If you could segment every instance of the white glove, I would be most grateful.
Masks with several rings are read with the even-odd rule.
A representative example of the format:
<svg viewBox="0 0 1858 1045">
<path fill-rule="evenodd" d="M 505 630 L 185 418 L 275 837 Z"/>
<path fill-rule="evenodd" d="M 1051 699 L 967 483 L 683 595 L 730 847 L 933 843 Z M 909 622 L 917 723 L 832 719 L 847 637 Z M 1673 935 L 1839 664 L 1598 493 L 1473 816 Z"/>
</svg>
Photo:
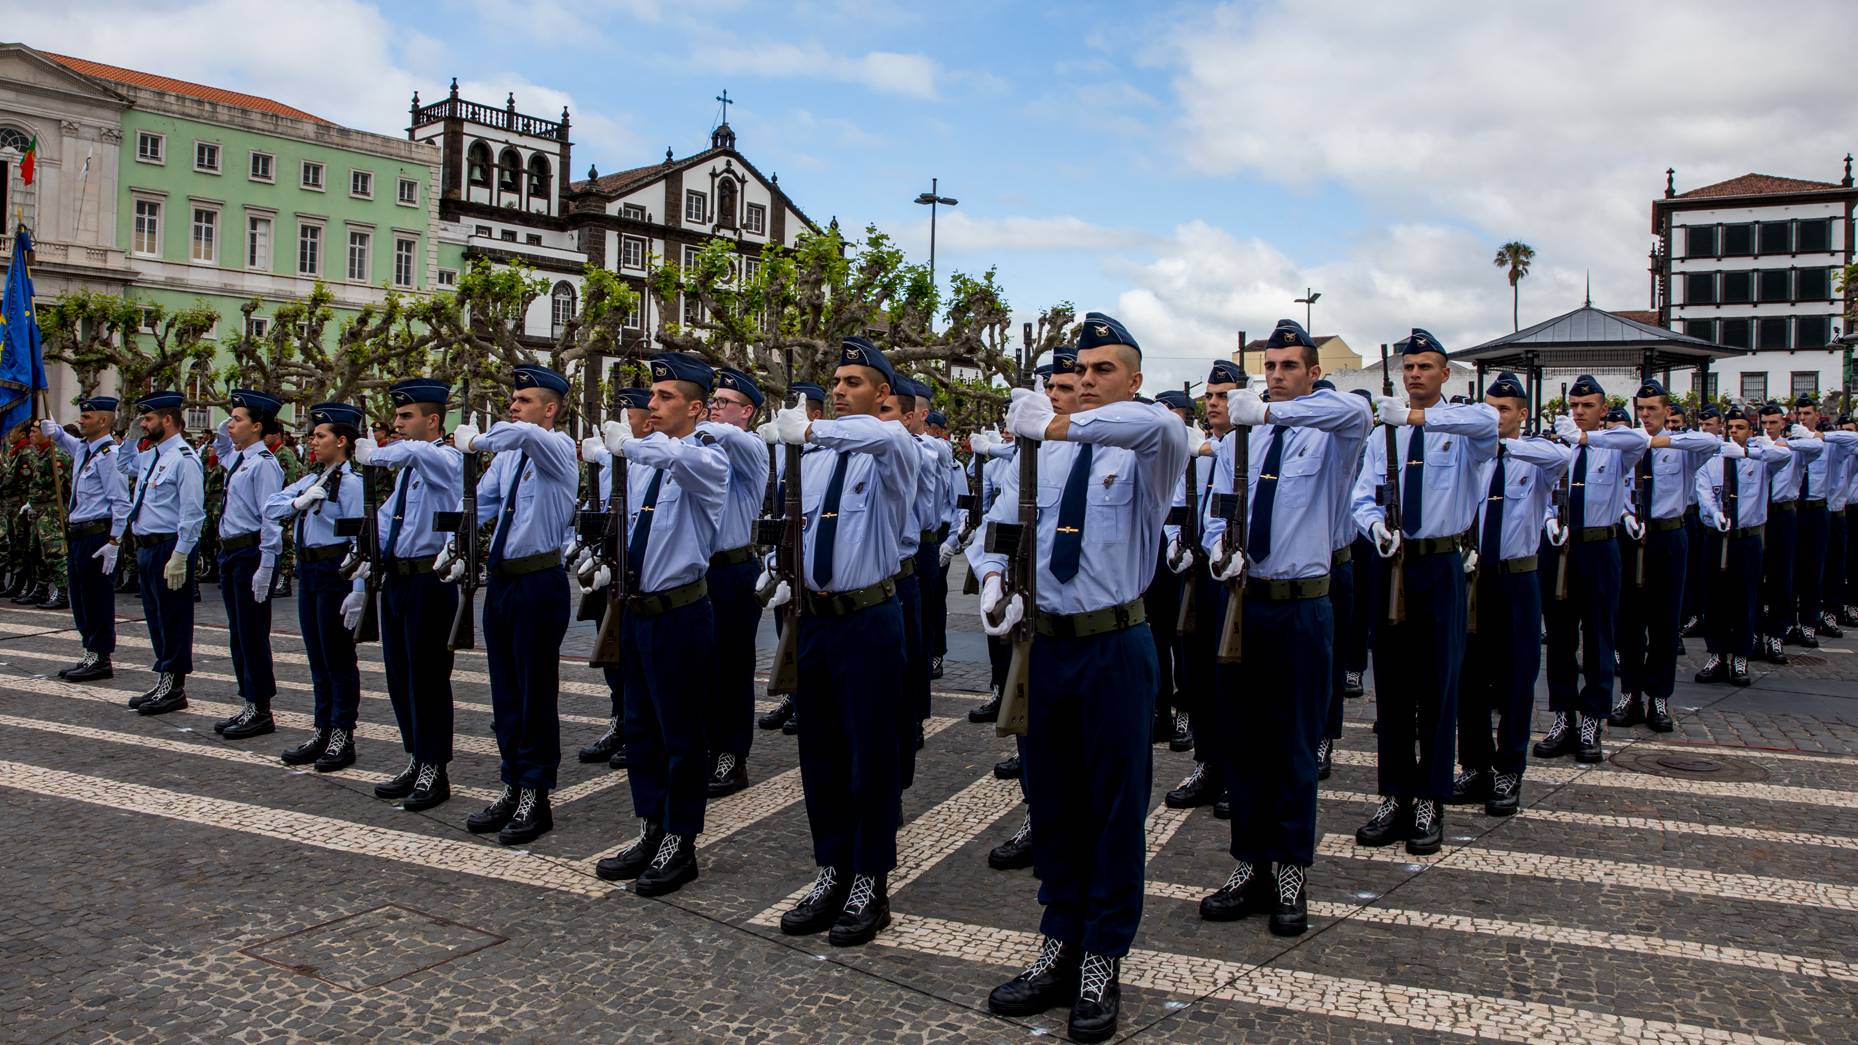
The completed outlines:
<svg viewBox="0 0 1858 1045">
<path fill-rule="evenodd" d="M 268 600 L 274 571 L 274 566 L 261 565 L 255 569 L 252 580 L 251 587 L 254 600 L 259 603 L 263 603 Z"/>
<path fill-rule="evenodd" d="M 55 439 L 56 435 L 62 431 L 62 426 L 58 424 L 55 420 L 47 418 L 40 421 L 38 426 L 42 435 L 49 439 Z"/>
<path fill-rule="evenodd" d="M 1410 407 L 1404 400 L 1393 396 L 1375 395 L 1376 414 L 1381 423 L 1391 426 L 1403 426 L 1408 424 L 1410 413 Z"/>
<path fill-rule="evenodd" d="M 1578 446 L 1580 442 L 1582 431 L 1580 427 L 1570 416 L 1563 415 L 1556 418 L 1554 424 L 1555 434 L 1570 446 Z"/>
<path fill-rule="evenodd" d="M 983 584 L 980 600 L 983 630 L 987 635 L 998 637 L 1007 635 L 1024 616 L 1023 602 L 1018 594 L 1013 595 L 1007 602 L 999 624 L 992 623 L 994 611 L 999 607 L 1004 593 L 999 574 L 989 575 Z"/>
<path fill-rule="evenodd" d="M 585 461 L 594 461 L 598 452 L 604 450 L 604 441 L 598 436 L 588 436 L 581 441 L 581 458 Z"/>
<path fill-rule="evenodd" d="M 612 572 L 609 566 L 602 564 L 591 572 L 590 576 L 576 576 L 582 595 L 590 595 L 610 584 L 612 580 Z"/>
<path fill-rule="evenodd" d="M 1552 518 L 1545 521 L 1545 532 L 1550 544 L 1558 548 L 1565 545 L 1568 534 L 1566 530 L 1558 519 Z"/>
<path fill-rule="evenodd" d="M 1726 533 L 1731 529 L 1730 521 L 1726 514 L 1720 510 L 1715 512 L 1711 520 L 1711 524 L 1721 532 Z"/>
<path fill-rule="evenodd" d="M 762 564 L 763 568 L 755 583 L 755 590 L 759 592 L 769 585 L 775 585 L 766 606 L 771 609 L 785 604 L 792 595 L 789 586 L 785 580 L 777 580 L 775 574 L 775 556 L 771 554 L 765 557 Z"/>
<path fill-rule="evenodd" d="M 998 444 L 998 437 L 987 431 L 980 431 L 974 433 L 970 438 L 970 450 L 976 454 L 982 454 Z"/>
<path fill-rule="evenodd" d="M 1015 436 L 1032 440 L 1044 440 L 1049 426 L 1055 415 L 1050 399 L 1042 390 L 1015 388 L 1012 392 L 1005 419 L 1006 426 Z"/>
<path fill-rule="evenodd" d="M 114 543 L 105 543 L 92 557 L 101 560 L 102 572 L 106 575 L 113 574 L 117 563 L 120 550 L 119 545 Z"/>
<path fill-rule="evenodd" d="M 1219 564 L 1226 554 L 1225 535 L 1221 534 L 1216 540 L 1212 553 L 1212 558 L 1209 565 L 1211 574 L 1214 580 L 1224 582 L 1236 580 L 1242 576 L 1245 568 L 1245 556 L 1235 552 L 1222 570 Z"/>
<path fill-rule="evenodd" d="M 454 444 L 460 451 L 469 452 L 473 449 L 473 445 L 482 433 L 475 426 L 468 424 L 461 424 L 453 430 Z"/>
<path fill-rule="evenodd" d="M 465 563 L 458 553 L 456 541 L 448 543 L 434 560 L 434 573 L 442 583 L 455 583 L 463 577 L 465 570 Z"/>
<path fill-rule="evenodd" d="M 354 447 L 354 458 L 357 463 L 365 466 L 370 464 L 374 453 L 378 448 L 379 444 L 372 438 L 363 437 L 356 440 Z"/>
<path fill-rule="evenodd" d="M 1384 522 L 1377 521 L 1371 524 L 1369 535 L 1376 547 L 1377 553 L 1383 558 L 1392 558 L 1399 548 L 1402 542 L 1401 534 L 1391 531 Z"/>
<path fill-rule="evenodd" d="M 1231 423 L 1235 425 L 1255 426 L 1265 424 L 1267 410 L 1261 396 L 1255 391 L 1245 388 L 1234 388 L 1227 392 L 1228 415 Z"/>
<path fill-rule="evenodd" d="M 625 444 L 634 438 L 628 418 L 622 415 L 619 419 L 602 422 L 601 430 L 604 446 L 610 453 L 622 456 Z"/>
<path fill-rule="evenodd" d="M 1747 457 L 1747 450 L 1733 439 L 1725 439 L 1721 445 L 1721 455 L 1727 459 L 1743 459 Z"/>
<path fill-rule="evenodd" d="M 961 542 L 958 534 L 952 534 L 940 547 L 938 553 L 938 562 L 940 567 L 947 567 L 955 556 L 961 549 Z"/>
<path fill-rule="evenodd" d="M 1804 440 L 1813 438 L 1813 433 L 1804 426 L 1799 424 L 1793 424 L 1788 431 L 1788 438 L 1791 440 Z"/>
<path fill-rule="evenodd" d="M 358 627 L 364 610 L 366 596 L 364 592 L 358 591 L 352 591 L 345 596 L 341 606 L 341 610 L 344 626 L 351 631 Z"/>
<path fill-rule="evenodd" d="M 1177 574 L 1185 572 L 1192 564 L 1191 558 L 1188 554 L 1178 535 L 1170 538 L 1167 551 L 1167 565 L 1172 572 Z"/>
<path fill-rule="evenodd" d="M 570 565 L 570 569 L 578 575 L 586 574 L 595 556 L 595 550 L 591 547 L 584 547 L 576 558 Z"/>
<path fill-rule="evenodd" d="M 1205 432 L 1196 424 L 1188 424 L 1187 429 L 1187 444 L 1189 451 L 1189 457 L 1198 456 L 1208 451 L 1211 445 Z"/>
<path fill-rule="evenodd" d="M 323 480 L 319 479 L 294 498 L 291 503 L 292 508 L 299 512 L 305 512 L 311 509 L 319 502 L 327 499 L 328 494 L 323 485 Z"/>
<path fill-rule="evenodd" d="M 364 558 L 357 565 L 353 573 L 348 579 L 355 582 L 364 581 L 368 578 L 371 573 L 371 564 Z"/>
<path fill-rule="evenodd" d="M 780 442 L 789 445 L 804 445 L 809 422 L 804 409 L 804 397 L 796 395 L 793 404 L 780 408 L 775 414 L 773 421 Z"/>
<path fill-rule="evenodd" d="M 755 431 L 768 445 L 772 446 L 780 444 L 778 427 L 770 420 L 757 427 Z"/>
<path fill-rule="evenodd" d="M 1634 514 L 1628 513 L 1622 516 L 1622 524 L 1628 537 L 1635 541 L 1642 539 L 1645 533 L 1645 527 Z"/>
<path fill-rule="evenodd" d="M 1474 548 L 1466 551 L 1463 557 L 1463 570 L 1466 575 L 1471 575 L 1475 573 L 1480 556 L 1479 550 Z"/>
<path fill-rule="evenodd" d="M 167 586 L 171 590 L 178 590 L 186 583 L 188 568 L 188 556 L 177 549 L 171 555 L 163 570 L 163 576 Z"/>
</svg>

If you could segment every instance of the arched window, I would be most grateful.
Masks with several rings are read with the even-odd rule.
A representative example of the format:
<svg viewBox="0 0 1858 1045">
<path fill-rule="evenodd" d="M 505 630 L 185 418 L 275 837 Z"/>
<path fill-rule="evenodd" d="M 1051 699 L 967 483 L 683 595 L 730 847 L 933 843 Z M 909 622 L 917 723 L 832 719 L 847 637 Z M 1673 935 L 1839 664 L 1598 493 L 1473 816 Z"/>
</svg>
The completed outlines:
<svg viewBox="0 0 1858 1045">
<path fill-rule="evenodd" d="M 489 146 L 481 140 L 473 142 L 468 151 L 467 163 L 468 185 L 472 187 L 489 187 L 491 183 L 492 154 Z"/>
<path fill-rule="evenodd" d="M 533 199 L 547 199 L 550 194 L 551 174 L 550 166 L 546 157 L 539 152 L 530 157 L 528 165 L 528 195 Z"/>
<path fill-rule="evenodd" d="M 574 317 L 576 305 L 576 291 L 572 284 L 566 281 L 560 281 L 554 287 L 552 293 L 552 332 L 557 337 L 562 330 Z"/>
<path fill-rule="evenodd" d="M 720 227 L 733 228 L 737 226 L 737 187 L 733 178 L 723 177 L 716 184 L 716 222 Z"/>
<path fill-rule="evenodd" d="M 513 148 L 506 146 L 498 157 L 498 192 L 520 193 L 523 166 L 520 154 Z"/>
<path fill-rule="evenodd" d="M 17 128 L 8 126 L 0 127 L 0 150 L 11 150 L 22 155 L 31 143 L 31 136 Z"/>
</svg>

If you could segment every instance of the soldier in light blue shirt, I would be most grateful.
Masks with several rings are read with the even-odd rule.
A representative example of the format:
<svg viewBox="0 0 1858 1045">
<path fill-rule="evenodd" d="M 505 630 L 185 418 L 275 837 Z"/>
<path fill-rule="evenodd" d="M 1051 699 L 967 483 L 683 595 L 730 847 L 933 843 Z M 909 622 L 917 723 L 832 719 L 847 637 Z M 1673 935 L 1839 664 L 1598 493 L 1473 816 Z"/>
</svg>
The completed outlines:
<svg viewBox="0 0 1858 1045">
<path fill-rule="evenodd" d="M 750 375 L 734 368 L 720 368 L 709 403 L 708 420 L 698 424 L 699 431 L 712 438 L 728 457 L 729 469 L 726 498 L 708 574 L 709 591 L 716 622 L 715 664 L 704 720 L 708 746 L 707 793 L 711 799 L 727 796 L 748 786 L 747 760 L 754 730 L 756 636 L 763 609 L 754 591 L 761 567 L 755 542 L 757 520 L 761 517 L 770 474 L 769 445 L 751 429 L 763 402 L 763 393 Z"/>
<path fill-rule="evenodd" d="M 1770 401 L 1759 408 L 1760 432 L 1777 445 L 1790 449 L 1792 457 L 1769 481 L 1770 512 L 1764 538 L 1764 558 L 1761 600 L 1763 605 L 1756 631 L 1755 655 L 1775 665 L 1788 663 L 1783 647 L 1796 625 L 1797 591 L 1801 537 L 1814 535 L 1817 530 L 1815 515 L 1803 495 L 1812 462 L 1823 454 L 1826 446 L 1792 423 L 1787 413 L 1779 404 Z"/>
<path fill-rule="evenodd" d="M 771 421 L 761 425 L 757 432 L 769 441 L 771 465 L 776 478 L 774 518 L 782 518 L 785 510 L 785 476 L 786 456 L 779 448 L 773 425 Z M 785 735 L 798 735 L 797 705 L 793 694 L 786 694 L 774 709 L 760 716 L 757 721 L 759 728 L 766 730 L 780 729 Z M 824 416 L 826 394 L 823 386 L 810 382 L 792 382 L 788 394 L 799 399 L 809 420 L 818 420 Z M 785 627 L 785 614 L 774 614 L 774 627 L 778 637 Z M 816 446 L 805 446 L 802 451 L 803 457 L 820 449 Z"/>
<path fill-rule="evenodd" d="M 1698 683 L 1728 682 L 1742 688 L 1751 684 L 1747 660 L 1755 648 L 1756 595 L 1762 569 L 1764 530 L 1771 518 L 1768 484 L 1794 460 L 1794 450 L 1754 433 L 1757 419 L 1752 409 L 1728 411 L 1723 417 L 1726 437 L 1718 454 L 1695 472 L 1694 481 L 1700 517 L 1710 541 L 1705 563 L 1715 572 L 1711 582 L 1711 600 L 1706 614 L 1708 659 L 1695 677 Z"/>
<path fill-rule="evenodd" d="M 463 459 L 459 450 L 442 442 L 450 386 L 431 378 L 409 378 L 389 387 L 395 440 L 382 446 L 366 438 L 357 441 L 356 461 L 365 468 L 386 467 L 399 471 L 387 501 L 378 508 L 381 642 L 388 691 L 409 763 L 398 775 L 374 788 L 376 798 L 402 800 L 402 809 L 420 811 L 434 807 L 450 797 L 447 767 L 453 755 L 453 695 L 449 678 L 454 664 L 448 636 L 460 596 L 455 586 L 441 582 L 433 573 L 433 559 L 450 537 L 431 526 L 434 512 L 452 510 L 460 500 Z M 353 631 L 362 617 L 365 577 L 357 576 L 342 605 L 345 626 Z"/>
<path fill-rule="evenodd" d="M 1403 552 L 1404 608 L 1402 620 L 1377 622 L 1373 657 L 1378 705 L 1378 784 L 1382 805 L 1355 836 L 1361 846 L 1382 846 L 1405 840 L 1408 853 L 1424 856 L 1438 851 L 1443 841 L 1443 802 L 1451 797 L 1459 688 L 1465 638 L 1467 606 L 1460 543 L 1476 516 L 1484 495 L 1483 468 L 1495 455 L 1498 442 L 1497 412 L 1487 404 L 1450 405 L 1441 398 L 1449 364 L 1442 344 L 1429 332 L 1417 328 L 1398 344 L 1408 402 L 1389 396 L 1376 397 L 1376 411 L 1389 434 L 1370 439 L 1354 488 L 1354 518 L 1384 560 Z M 1397 453 L 1399 483 L 1390 493 L 1400 499 L 1400 530 L 1391 530 L 1375 493 L 1386 480 L 1389 452 Z"/>
<path fill-rule="evenodd" d="M 82 639 L 84 655 L 78 664 L 60 671 L 58 676 L 72 682 L 100 681 L 114 677 L 111 659 L 115 646 L 114 594 L 110 583 L 131 504 L 127 484 L 118 464 L 119 452 L 112 434 L 118 403 L 114 397 L 92 396 L 80 401 L 79 436 L 74 437 L 53 419 L 40 421 L 41 432 L 72 458 L 75 466 L 67 509 L 68 546 L 68 582 L 74 623 Z"/>
<path fill-rule="evenodd" d="M 231 659 L 244 707 L 228 719 L 215 723 L 214 730 L 227 740 L 239 740 L 273 733 L 275 728 L 269 707 L 277 689 L 271 653 L 271 607 L 269 602 L 276 559 L 282 544 L 281 530 L 264 525 L 264 505 L 285 483 L 282 469 L 264 443 L 265 436 L 280 430 L 275 416 L 283 404 L 275 397 L 257 390 L 235 389 L 229 394 L 229 415 L 215 434 L 214 451 L 225 478 L 218 534 L 220 585 L 226 609 Z"/>
<path fill-rule="evenodd" d="M 143 715 L 156 715 L 186 708 L 185 679 L 192 666 L 195 551 L 205 519 L 203 469 L 197 452 L 186 442 L 182 395 L 176 391 L 154 391 L 137 401 L 138 423 L 151 448 L 136 454 L 121 450 L 119 468 L 136 476 L 137 488 L 126 521 L 137 540 L 137 567 L 140 595 L 155 658 L 156 682 L 152 688 L 128 703 Z"/>
<path fill-rule="evenodd" d="M 580 748 L 577 758 L 582 763 L 607 763 L 610 769 L 625 769 L 629 762 L 624 736 L 624 671 L 618 666 L 605 666 L 600 669 L 609 691 L 611 713 L 607 730 L 589 744 Z M 650 414 L 651 391 L 647 388 L 625 388 L 614 391 L 615 400 L 634 436 L 641 438 L 652 433 Z M 606 451 L 603 436 L 595 434 L 582 439 L 582 460 L 599 465 L 596 498 L 600 511 L 607 511 L 610 504 L 613 471 L 610 452 Z"/>
<path fill-rule="evenodd" d="M 476 489 L 477 526 L 496 519 L 496 529 L 485 559 L 488 575 L 482 612 L 484 643 L 500 762 L 501 794 L 491 805 L 466 819 L 471 833 L 496 833 L 502 845 L 527 844 L 553 828 L 547 793 L 555 788 L 560 754 L 558 703 L 560 648 L 570 616 L 568 582 L 562 559 L 565 540 L 573 525 L 579 475 L 574 440 L 554 427 L 570 385 L 562 376 L 540 365 L 515 366 L 509 416 L 482 433 L 465 423 L 453 431 L 459 451 L 496 454 Z M 434 573 L 447 584 L 461 580 L 466 564 L 447 548 L 434 562 Z"/>
<path fill-rule="evenodd" d="M 1170 500 L 1187 462 L 1187 428 L 1165 407 L 1133 401 L 1142 384 L 1140 345 L 1117 319 L 1094 311 L 1084 316 L 1078 342 L 1078 410 L 1061 416 L 1048 396 L 1029 389 L 1014 389 L 1006 424 L 1021 439 L 1039 440 L 1035 631 L 1031 648 L 1024 781 L 1039 824 L 1033 835 L 1044 934 L 1038 961 L 990 994 L 989 1009 L 999 1015 L 1022 1016 L 1069 1004 L 1072 1039 L 1099 1041 L 1115 1033 L 1120 1007 L 1119 969 L 1140 924 L 1145 866 L 1144 822 L 1152 780 L 1150 737 L 1158 669 L 1140 598 L 1153 577 Z M 981 608 L 987 633 L 1004 636 L 1030 608 L 1002 592 L 1007 559 L 976 541 L 967 554 L 982 581 Z M 1011 470 L 988 517 L 994 523 L 1016 521 L 1020 496 L 1017 470 Z"/>
<path fill-rule="evenodd" d="M 622 545 L 628 590 L 621 627 L 625 730 L 631 791 L 642 833 L 625 847 L 597 864 L 597 874 L 608 880 L 636 879 L 635 890 L 644 897 L 671 893 L 696 878 L 695 841 L 703 826 L 709 765 L 706 746 L 706 708 L 689 690 L 689 666 L 717 661 L 715 619 L 707 580 L 729 494 L 731 461 L 719 439 L 698 427 L 716 375 L 695 355 L 661 353 L 650 358 L 652 435 L 635 439 L 628 422 L 608 421 L 602 427 L 604 450 L 626 459 L 629 518 Z M 596 590 L 611 581 L 601 567 L 588 589 Z"/>
<path fill-rule="evenodd" d="M 1543 437 L 1524 437 L 1522 428 L 1529 409 L 1528 395 L 1516 375 L 1504 371 L 1488 387 L 1484 401 L 1498 413 L 1500 443 L 1480 482 L 1485 494 L 1476 524 L 1478 536 L 1471 583 L 1476 585 L 1477 629 L 1468 635 L 1459 706 L 1458 759 L 1463 771 L 1453 783 L 1453 804 L 1483 803 L 1488 816 L 1509 816 L 1518 810 L 1527 754 L 1536 683 L 1540 672 L 1542 608 L 1538 548 L 1553 486 L 1569 467 L 1573 451 Z M 1492 713 L 1498 722 L 1493 742 Z"/>
<path fill-rule="evenodd" d="M 1831 535 L 1832 491 L 1858 441 L 1858 434 L 1833 431 L 1821 432 L 1818 404 L 1804 394 L 1795 399 L 1790 444 L 1822 444 L 1823 452 L 1807 454 L 1803 468 L 1798 468 L 1799 496 L 1795 617 L 1783 636 L 1786 642 L 1817 649 L 1826 572 L 1830 564 L 1828 549 Z"/>
</svg>

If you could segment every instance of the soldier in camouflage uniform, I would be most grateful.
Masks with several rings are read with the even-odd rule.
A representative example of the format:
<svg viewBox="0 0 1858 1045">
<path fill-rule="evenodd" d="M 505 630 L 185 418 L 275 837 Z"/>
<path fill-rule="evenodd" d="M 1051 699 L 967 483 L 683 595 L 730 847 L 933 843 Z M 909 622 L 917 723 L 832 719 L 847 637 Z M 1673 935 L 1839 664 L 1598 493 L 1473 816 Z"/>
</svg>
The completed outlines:
<svg viewBox="0 0 1858 1045">
<path fill-rule="evenodd" d="M 284 485 L 288 486 L 301 478 L 308 470 L 296 447 L 294 440 L 280 432 L 265 437 L 266 444 L 284 473 Z M 294 533 L 286 528 L 283 546 L 276 563 L 276 582 L 273 589 L 275 599 L 292 596 L 292 579 L 295 575 L 295 546 Z"/>
<path fill-rule="evenodd" d="M 10 434 L 0 478 L 0 511 L 4 512 L 3 524 L 6 536 L 7 567 L 13 579 L 5 593 L 17 604 L 27 604 L 35 594 L 34 589 L 41 577 L 36 570 L 31 522 L 23 512 L 27 505 L 36 457 L 24 427 Z"/>
<path fill-rule="evenodd" d="M 205 475 L 203 486 L 206 516 L 198 546 L 200 554 L 198 570 L 198 583 L 218 583 L 218 525 L 224 502 L 225 486 L 225 471 L 217 466 L 215 454 L 210 444 L 200 449 Z"/>
<path fill-rule="evenodd" d="M 53 445 L 50 439 L 35 430 L 30 441 L 34 452 L 34 466 L 29 489 L 34 536 L 39 553 L 39 564 L 45 578 L 42 596 L 31 605 L 52 609 L 68 609 L 70 605 L 66 583 L 68 578 L 66 537 L 64 532 L 65 510 L 70 492 L 72 458 Z"/>
</svg>

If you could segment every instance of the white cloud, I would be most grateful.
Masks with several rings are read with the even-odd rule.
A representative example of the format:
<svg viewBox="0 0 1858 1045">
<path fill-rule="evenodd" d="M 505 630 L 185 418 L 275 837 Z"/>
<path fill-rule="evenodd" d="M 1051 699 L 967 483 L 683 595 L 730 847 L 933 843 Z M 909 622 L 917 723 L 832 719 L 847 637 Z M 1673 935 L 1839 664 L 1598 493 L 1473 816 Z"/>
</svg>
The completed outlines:
<svg viewBox="0 0 1858 1045">
<path fill-rule="evenodd" d="M 742 73 L 773 78 L 804 79 L 856 83 L 879 92 L 927 100 L 937 98 L 939 81 L 945 76 L 938 64 L 923 54 L 873 51 L 860 55 L 837 55 L 820 46 L 776 43 L 747 47 L 699 47 L 690 63 L 724 73 Z"/>
<path fill-rule="evenodd" d="M 1074 216 L 977 218 L 957 209 L 943 209 L 937 217 L 936 238 L 938 252 L 983 254 L 1062 252 L 1100 253 L 1109 248 L 1125 250 L 1158 241 L 1139 233 L 1105 228 Z M 927 252 L 930 222 L 925 214 L 923 220 L 909 224 L 897 234 L 912 254 Z"/>
</svg>

